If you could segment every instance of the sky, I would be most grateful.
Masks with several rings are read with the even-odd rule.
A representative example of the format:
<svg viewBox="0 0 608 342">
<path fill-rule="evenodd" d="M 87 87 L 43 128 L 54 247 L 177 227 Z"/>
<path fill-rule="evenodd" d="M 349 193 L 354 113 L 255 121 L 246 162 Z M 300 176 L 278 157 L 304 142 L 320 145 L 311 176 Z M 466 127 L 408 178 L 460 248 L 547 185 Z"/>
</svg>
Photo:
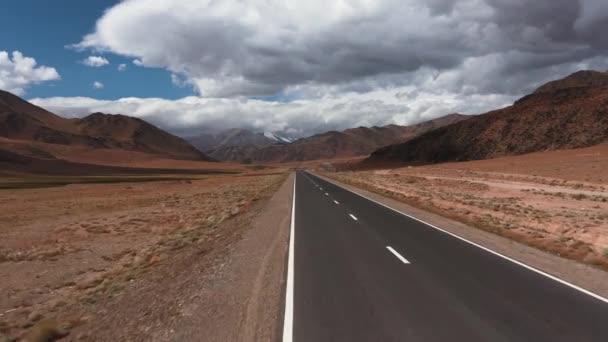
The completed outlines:
<svg viewBox="0 0 608 342">
<path fill-rule="evenodd" d="M 477 114 L 509 105 L 541 84 L 583 69 L 608 70 L 608 3 L 604 0 L 295 0 L 125 0 L 121 1 L 41 0 L 4 1 L 0 6 L 0 87 L 62 116 L 81 117 L 96 111 L 140 117 L 176 134 L 191 135 L 207 130 L 237 127 L 302 136 L 349 127 L 394 124 L 409 125 L 452 113 Z"/>
</svg>

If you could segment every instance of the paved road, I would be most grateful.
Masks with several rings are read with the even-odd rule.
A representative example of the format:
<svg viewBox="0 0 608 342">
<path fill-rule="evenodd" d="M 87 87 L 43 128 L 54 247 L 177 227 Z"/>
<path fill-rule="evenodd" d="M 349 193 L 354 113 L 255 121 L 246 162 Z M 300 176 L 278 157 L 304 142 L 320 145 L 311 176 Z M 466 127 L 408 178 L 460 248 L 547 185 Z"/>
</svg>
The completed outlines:
<svg viewBox="0 0 608 342">
<path fill-rule="evenodd" d="M 382 206 L 308 173 L 299 170 L 296 177 L 295 216 L 293 220 L 286 301 L 284 341 L 401 341 L 608 341 L 608 303 L 574 288 Z"/>
</svg>

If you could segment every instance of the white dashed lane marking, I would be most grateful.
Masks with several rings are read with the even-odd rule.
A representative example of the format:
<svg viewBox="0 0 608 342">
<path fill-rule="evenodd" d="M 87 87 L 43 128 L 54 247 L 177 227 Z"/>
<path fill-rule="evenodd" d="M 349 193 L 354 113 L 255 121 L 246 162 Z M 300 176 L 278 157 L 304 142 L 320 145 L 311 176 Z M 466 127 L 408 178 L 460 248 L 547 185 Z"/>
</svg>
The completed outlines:
<svg viewBox="0 0 608 342">
<path fill-rule="evenodd" d="M 405 264 L 410 264 L 410 262 L 402 256 L 391 247 L 390 246 L 386 246 L 387 249 L 401 261 Z"/>
</svg>

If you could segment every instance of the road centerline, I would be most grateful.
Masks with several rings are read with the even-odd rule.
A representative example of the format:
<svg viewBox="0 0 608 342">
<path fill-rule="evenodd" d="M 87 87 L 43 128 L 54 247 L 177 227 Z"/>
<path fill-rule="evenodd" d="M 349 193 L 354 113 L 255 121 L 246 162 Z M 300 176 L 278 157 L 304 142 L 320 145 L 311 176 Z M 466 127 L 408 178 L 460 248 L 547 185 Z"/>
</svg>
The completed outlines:
<svg viewBox="0 0 608 342">
<path fill-rule="evenodd" d="M 353 220 L 358 221 L 358 218 L 352 214 L 349 214 L 349 215 Z"/>
<path fill-rule="evenodd" d="M 386 246 L 387 249 L 395 256 L 401 261 L 405 264 L 410 264 L 410 262 L 395 250 L 390 246 Z"/>
</svg>

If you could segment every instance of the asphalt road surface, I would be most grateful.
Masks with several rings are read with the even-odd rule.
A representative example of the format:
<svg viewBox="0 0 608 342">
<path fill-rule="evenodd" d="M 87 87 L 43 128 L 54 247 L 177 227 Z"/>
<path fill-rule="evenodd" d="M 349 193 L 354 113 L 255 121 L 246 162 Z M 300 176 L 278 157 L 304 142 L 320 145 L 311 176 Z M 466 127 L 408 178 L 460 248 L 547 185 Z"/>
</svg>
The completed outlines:
<svg viewBox="0 0 608 342">
<path fill-rule="evenodd" d="M 397 212 L 303 171 L 298 171 L 294 188 L 295 194 L 288 268 L 283 341 L 558 341 L 608 341 L 608 303 L 605 299 L 454 236 L 437 228 Z"/>
</svg>

